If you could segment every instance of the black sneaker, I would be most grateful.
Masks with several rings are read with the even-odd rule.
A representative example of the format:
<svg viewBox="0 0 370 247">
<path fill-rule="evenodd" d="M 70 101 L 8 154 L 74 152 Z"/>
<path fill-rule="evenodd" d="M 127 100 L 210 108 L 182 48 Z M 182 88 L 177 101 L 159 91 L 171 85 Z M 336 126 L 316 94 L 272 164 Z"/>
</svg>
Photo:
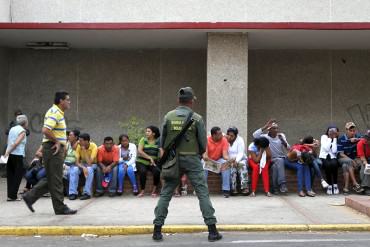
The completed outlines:
<svg viewBox="0 0 370 247">
<path fill-rule="evenodd" d="M 225 190 L 224 189 L 223 194 L 224 198 L 229 198 L 230 194 L 230 192 Z"/>
<path fill-rule="evenodd" d="M 91 198 L 91 196 L 87 194 L 83 194 L 80 198 L 80 200 L 87 200 Z"/>
<path fill-rule="evenodd" d="M 72 194 L 70 195 L 69 196 L 69 200 L 76 200 L 77 199 L 77 195 L 76 194 Z"/>
<path fill-rule="evenodd" d="M 152 238 L 155 241 L 161 241 L 163 240 L 163 236 L 161 232 L 161 230 L 162 226 L 155 225 L 154 228 Z"/>
<path fill-rule="evenodd" d="M 285 193 L 284 194 L 288 192 L 288 191 L 287 187 L 285 183 L 283 183 L 281 184 L 279 189 L 281 193 Z"/>
</svg>

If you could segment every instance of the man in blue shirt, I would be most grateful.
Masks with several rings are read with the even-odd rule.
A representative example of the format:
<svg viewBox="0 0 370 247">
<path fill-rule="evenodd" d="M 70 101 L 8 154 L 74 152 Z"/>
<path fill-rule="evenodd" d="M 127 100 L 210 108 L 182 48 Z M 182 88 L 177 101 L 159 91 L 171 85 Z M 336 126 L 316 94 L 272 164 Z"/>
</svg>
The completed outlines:
<svg viewBox="0 0 370 247">
<path fill-rule="evenodd" d="M 348 195 L 349 191 L 349 179 L 351 179 L 353 186 L 353 190 L 358 193 L 362 193 L 364 189 L 360 186 L 355 177 L 354 170 L 355 167 L 361 167 L 361 163 L 358 163 L 357 154 L 357 144 L 360 139 L 360 135 L 356 133 L 356 125 L 352 122 L 347 122 L 345 125 L 345 134 L 339 137 L 337 146 L 338 154 L 338 159 L 339 163 L 342 167 L 344 179 L 344 184 L 343 193 Z"/>
</svg>

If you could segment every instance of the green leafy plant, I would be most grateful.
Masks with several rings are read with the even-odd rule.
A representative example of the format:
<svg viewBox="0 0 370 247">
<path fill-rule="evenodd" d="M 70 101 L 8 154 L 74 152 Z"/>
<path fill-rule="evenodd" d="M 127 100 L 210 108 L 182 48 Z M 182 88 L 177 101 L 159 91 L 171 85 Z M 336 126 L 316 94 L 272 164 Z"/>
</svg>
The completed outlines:
<svg viewBox="0 0 370 247">
<path fill-rule="evenodd" d="M 137 145 L 142 137 L 144 136 L 145 132 L 145 126 L 144 128 L 145 121 L 142 119 L 135 116 L 133 116 L 124 122 L 119 122 L 119 125 L 125 132 L 129 137 L 131 142 Z"/>
</svg>

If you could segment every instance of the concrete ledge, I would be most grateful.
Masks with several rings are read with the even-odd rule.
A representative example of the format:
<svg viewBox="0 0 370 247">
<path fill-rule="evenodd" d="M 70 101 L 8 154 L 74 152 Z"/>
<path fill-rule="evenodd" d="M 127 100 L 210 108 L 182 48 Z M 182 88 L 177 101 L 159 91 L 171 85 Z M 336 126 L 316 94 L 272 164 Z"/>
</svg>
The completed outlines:
<svg viewBox="0 0 370 247">
<path fill-rule="evenodd" d="M 368 196 L 350 195 L 352 196 L 349 196 L 345 197 L 345 205 L 362 213 L 365 214 L 370 217 L 370 197 Z"/>
<path fill-rule="evenodd" d="M 80 235 L 84 234 L 105 235 L 121 235 L 144 234 L 151 234 L 153 229 L 153 225 L 144 225 L 140 226 L 18 226 L 20 227 L 4 226 L 0 227 L 0 235 L 32 236 L 33 235 Z M 243 231 L 247 232 L 260 231 L 370 231 L 370 224 L 325 224 L 315 225 L 295 224 L 287 225 L 282 224 L 280 225 L 218 225 L 219 231 Z M 207 231 L 207 227 L 204 225 L 168 225 L 163 228 L 163 233 L 186 233 L 203 232 Z"/>
</svg>

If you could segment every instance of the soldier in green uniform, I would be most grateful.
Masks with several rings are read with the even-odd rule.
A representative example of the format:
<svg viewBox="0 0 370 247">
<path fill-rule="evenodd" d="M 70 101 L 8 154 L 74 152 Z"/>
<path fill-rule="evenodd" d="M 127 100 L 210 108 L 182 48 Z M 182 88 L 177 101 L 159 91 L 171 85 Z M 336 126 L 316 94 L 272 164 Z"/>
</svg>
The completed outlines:
<svg viewBox="0 0 370 247">
<path fill-rule="evenodd" d="M 177 162 L 181 172 L 187 175 L 195 190 L 199 201 L 200 207 L 205 223 L 208 227 L 209 232 L 208 239 L 211 242 L 219 240 L 223 237 L 217 230 L 216 225 L 217 220 L 214 215 L 215 211 L 211 203 L 209 196 L 208 187 L 206 182 L 200 157 L 206 150 L 207 141 L 204 123 L 202 117 L 194 112 L 192 117 L 195 121 L 189 128 L 176 148 L 178 157 Z M 164 118 L 162 129 L 162 136 L 160 145 L 162 153 L 171 141 L 181 130 L 184 123 L 191 112 L 194 102 L 196 98 L 191 87 L 184 87 L 179 90 L 178 95 L 178 107 L 172 111 L 168 112 Z M 160 195 L 160 197 L 154 212 L 155 214 L 154 225 L 153 240 L 160 241 L 164 238 L 160 230 L 164 224 L 168 211 L 168 207 L 174 191 L 179 183 L 179 179 L 166 179 Z"/>
</svg>

